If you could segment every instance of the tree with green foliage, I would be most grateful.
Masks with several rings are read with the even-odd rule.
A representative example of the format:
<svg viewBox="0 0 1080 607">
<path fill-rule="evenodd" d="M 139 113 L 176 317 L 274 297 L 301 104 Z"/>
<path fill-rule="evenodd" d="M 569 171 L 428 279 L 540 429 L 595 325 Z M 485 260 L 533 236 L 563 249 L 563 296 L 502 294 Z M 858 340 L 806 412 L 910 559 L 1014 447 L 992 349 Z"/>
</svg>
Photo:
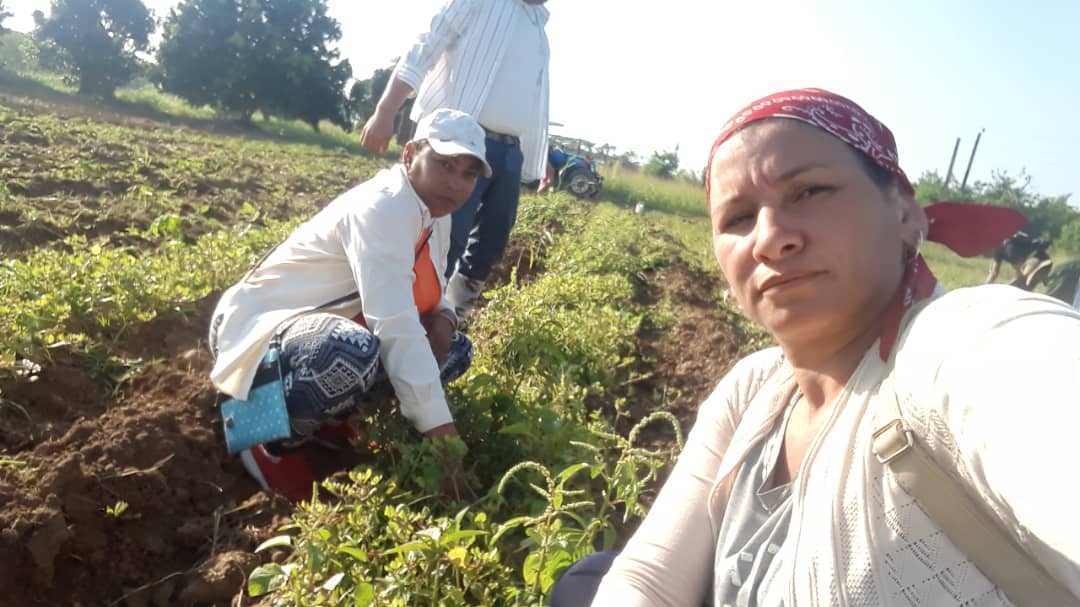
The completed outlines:
<svg viewBox="0 0 1080 607">
<path fill-rule="evenodd" d="M 1080 217 L 1072 220 L 1062 228 L 1058 239 L 1054 244 L 1063 251 L 1067 251 L 1071 253 L 1080 253 Z"/>
<path fill-rule="evenodd" d="M 243 7 L 235 0 L 186 0 L 171 10 L 164 23 L 163 40 L 158 50 L 159 77 L 165 90 L 176 94 L 196 106 L 208 105 L 239 114 L 245 123 L 257 109 L 255 74 L 247 67 L 254 62 L 253 28 L 242 20 Z"/>
<path fill-rule="evenodd" d="M 7 30 L 0 33 L 0 69 L 17 73 L 35 70 L 39 65 L 37 46 L 29 35 L 17 31 Z"/>
<path fill-rule="evenodd" d="M 129 81 L 139 68 L 136 52 L 148 50 L 150 37 L 155 28 L 152 12 L 139 0 L 52 0 L 50 16 L 46 17 L 41 11 L 34 11 L 36 25 L 35 36 L 57 63 L 68 69 L 78 81 L 79 94 L 111 99 L 117 87 Z"/>
<path fill-rule="evenodd" d="M 388 83 L 393 72 L 393 64 L 389 67 L 376 69 L 372 76 L 368 79 L 355 81 L 350 88 L 348 99 L 348 107 L 350 116 L 354 123 L 358 125 L 366 121 L 374 112 L 377 103 Z"/>
<path fill-rule="evenodd" d="M 349 123 L 354 127 L 363 125 L 374 113 L 378 102 L 390 81 L 394 69 L 398 61 L 398 57 L 389 62 L 388 67 L 376 69 L 369 79 L 356 81 L 351 85 L 347 100 L 346 108 Z M 395 115 L 395 136 L 399 144 L 403 145 L 412 136 L 415 126 L 409 119 L 415 99 L 407 99 Z"/>
<path fill-rule="evenodd" d="M 642 171 L 649 175 L 665 179 L 670 179 L 674 177 L 678 169 L 679 164 L 678 151 L 678 145 L 675 150 L 670 152 L 662 152 L 658 151 L 653 153 L 649 161 L 642 167 Z"/>
<path fill-rule="evenodd" d="M 318 130 L 318 121 L 325 118 L 342 127 L 348 126 L 345 91 L 346 82 L 352 78 L 352 69 L 347 60 L 339 60 L 340 53 L 332 47 L 342 36 L 339 23 L 327 15 L 327 0 L 262 0 L 259 4 L 262 9 L 261 19 L 266 30 L 257 41 L 256 48 L 264 63 L 264 75 L 259 81 L 263 88 L 259 92 L 260 108 L 267 112 L 302 120 Z"/>
<path fill-rule="evenodd" d="M 327 119 L 345 127 L 350 122 L 344 87 L 353 74 L 348 61 L 340 61 L 338 51 L 330 47 L 342 37 L 339 24 L 327 15 L 326 0 L 261 0 L 257 3 L 238 0 L 186 0 L 171 11 L 165 23 L 164 38 L 158 52 L 162 86 L 196 105 L 208 105 L 239 114 L 242 121 L 249 121 L 254 112 L 303 120 L 317 129 L 320 120 Z"/>
</svg>

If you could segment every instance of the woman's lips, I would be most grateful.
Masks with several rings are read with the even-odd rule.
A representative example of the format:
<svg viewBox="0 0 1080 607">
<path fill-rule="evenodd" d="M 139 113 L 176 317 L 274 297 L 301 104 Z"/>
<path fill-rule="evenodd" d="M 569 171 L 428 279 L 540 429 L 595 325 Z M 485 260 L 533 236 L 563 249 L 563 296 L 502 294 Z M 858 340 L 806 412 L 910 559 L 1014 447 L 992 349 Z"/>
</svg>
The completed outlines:
<svg viewBox="0 0 1080 607">
<path fill-rule="evenodd" d="M 763 281 L 759 287 L 759 291 L 762 293 L 784 289 L 800 285 L 814 279 L 824 273 L 821 271 L 801 271 L 773 275 Z"/>
</svg>

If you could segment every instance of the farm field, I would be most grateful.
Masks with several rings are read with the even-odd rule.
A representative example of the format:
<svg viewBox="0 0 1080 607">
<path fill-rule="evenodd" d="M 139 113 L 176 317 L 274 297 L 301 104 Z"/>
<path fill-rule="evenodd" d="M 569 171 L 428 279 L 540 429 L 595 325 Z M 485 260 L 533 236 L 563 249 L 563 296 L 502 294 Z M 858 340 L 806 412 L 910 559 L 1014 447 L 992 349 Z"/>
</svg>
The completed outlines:
<svg viewBox="0 0 1080 607">
<path fill-rule="evenodd" d="M 265 497 L 224 449 L 205 340 L 208 318 L 218 295 L 300 220 L 390 162 L 329 145 L 299 145 L 179 118 L 136 116 L 82 104 L 68 97 L 0 94 L 0 317 L 5 361 L 0 409 L 0 560 L 11 565 L 0 575 L 0 595 L 14 605 L 326 604 L 535 604 L 544 599 L 554 577 L 579 555 L 624 541 L 640 518 L 702 399 L 735 358 L 760 346 L 764 337 L 720 303 L 721 280 L 710 262 L 707 227 L 701 212 L 652 204 L 645 190 L 646 213 L 633 213 L 633 190 L 615 201 L 581 202 L 562 194 L 524 197 L 517 228 L 492 290 L 468 330 L 479 351 L 473 367 L 449 392 L 464 437 L 476 500 L 455 503 L 437 495 L 439 470 L 384 397 L 379 415 L 365 421 L 372 441 L 349 453 L 326 453 L 326 459 L 358 466 L 335 475 L 317 503 L 298 507 Z M 252 552 L 267 539 L 274 547 Z"/>
<path fill-rule="evenodd" d="M 560 572 L 588 551 L 622 544 L 643 515 L 703 400 L 734 360 L 767 344 L 767 337 L 722 302 L 723 282 L 713 260 L 701 190 L 692 184 L 609 170 L 600 200 L 584 202 L 562 194 L 523 197 L 518 223 L 493 285 L 467 329 L 478 349 L 473 368 L 448 391 L 465 443 L 474 496 L 467 502 L 453 502 L 436 491 L 442 474 L 431 453 L 393 409 L 392 393 L 376 397 L 377 414 L 359 420 L 372 440 L 345 452 L 320 453 L 331 475 L 317 502 L 297 507 L 266 497 L 225 451 L 206 342 L 208 318 L 219 295 L 300 221 L 392 161 L 364 156 L 341 131 L 308 136 L 287 123 L 243 129 L 142 93 L 120 106 L 90 105 L 59 89 L 25 88 L 0 94 L 0 352 L 0 561 L 0 596 L 13 605 L 383 605 L 540 605 Z M 930 263 L 949 288 L 981 282 L 985 260 L 957 260 L 928 245 Z"/>
</svg>

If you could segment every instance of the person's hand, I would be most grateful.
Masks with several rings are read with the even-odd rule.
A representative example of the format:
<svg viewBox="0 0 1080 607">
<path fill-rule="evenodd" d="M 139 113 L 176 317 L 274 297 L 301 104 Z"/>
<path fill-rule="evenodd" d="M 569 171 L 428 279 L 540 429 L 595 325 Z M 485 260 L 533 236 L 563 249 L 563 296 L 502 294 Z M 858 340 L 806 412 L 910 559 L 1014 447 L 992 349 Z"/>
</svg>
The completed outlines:
<svg viewBox="0 0 1080 607">
<path fill-rule="evenodd" d="M 462 459 L 451 459 L 445 465 L 445 475 L 440 485 L 440 492 L 447 497 L 457 501 L 473 500 L 478 498 L 470 483 L 470 474 L 465 470 Z"/>
<path fill-rule="evenodd" d="M 433 451 L 443 471 L 443 476 L 440 485 L 440 492 L 444 495 L 455 500 L 476 499 L 476 495 L 472 488 L 469 475 L 465 469 L 463 459 L 468 447 L 460 440 L 456 427 L 452 422 L 429 430 L 423 433 L 433 444 Z"/>
<path fill-rule="evenodd" d="M 554 180 L 554 170 L 551 164 L 549 162 L 546 166 L 545 176 L 540 182 L 537 191 L 538 194 L 542 194 L 550 188 Z"/>
<path fill-rule="evenodd" d="M 362 130 L 360 138 L 362 146 L 371 154 L 382 154 L 388 149 L 389 141 L 393 133 L 393 113 L 378 110 L 367 120 Z"/>
<path fill-rule="evenodd" d="M 421 321 L 426 331 L 430 346 L 437 361 L 442 361 L 447 355 L 451 345 L 454 329 L 452 322 L 444 316 L 438 313 L 432 313 L 423 317 Z"/>
</svg>

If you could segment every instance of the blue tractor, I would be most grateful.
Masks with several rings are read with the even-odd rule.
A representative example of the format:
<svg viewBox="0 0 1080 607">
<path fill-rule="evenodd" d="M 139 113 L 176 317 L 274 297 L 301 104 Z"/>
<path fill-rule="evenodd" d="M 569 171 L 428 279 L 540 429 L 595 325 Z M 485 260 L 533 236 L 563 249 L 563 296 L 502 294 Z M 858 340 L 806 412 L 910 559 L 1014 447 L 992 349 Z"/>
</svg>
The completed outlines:
<svg viewBox="0 0 1080 607">
<path fill-rule="evenodd" d="M 553 187 L 567 191 L 578 198 L 594 198 L 599 192 L 602 186 L 603 178 L 596 169 L 596 165 L 591 157 L 569 154 L 556 147 L 550 147 L 548 159 L 555 172 Z"/>
</svg>

